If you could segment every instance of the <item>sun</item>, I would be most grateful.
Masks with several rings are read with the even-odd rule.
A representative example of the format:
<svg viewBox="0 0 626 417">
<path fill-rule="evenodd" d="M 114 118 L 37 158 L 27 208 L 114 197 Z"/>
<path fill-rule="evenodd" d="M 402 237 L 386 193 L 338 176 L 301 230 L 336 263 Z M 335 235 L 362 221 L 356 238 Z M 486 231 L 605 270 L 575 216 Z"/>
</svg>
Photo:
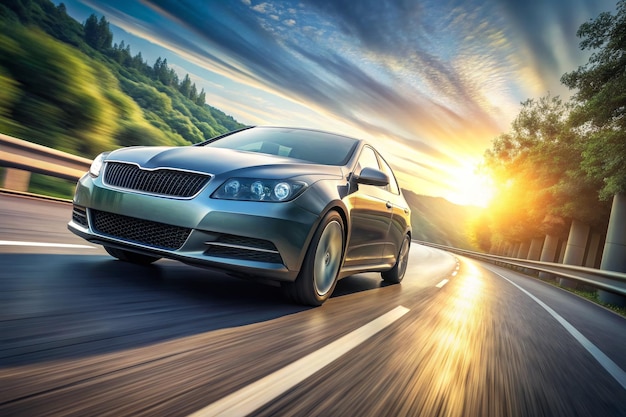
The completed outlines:
<svg viewBox="0 0 626 417">
<path fill-rule="evenodd" d="M 492 179 L 486 175 L 477 173 L 476 167 L 467 166 L 457 168 L 452 170 L 451 177 L 450 192 L 446 198 L 454 203 L 462 205 L 476 206 L 486 208 L 494 197 L 495 190 Z"/>
</svg>

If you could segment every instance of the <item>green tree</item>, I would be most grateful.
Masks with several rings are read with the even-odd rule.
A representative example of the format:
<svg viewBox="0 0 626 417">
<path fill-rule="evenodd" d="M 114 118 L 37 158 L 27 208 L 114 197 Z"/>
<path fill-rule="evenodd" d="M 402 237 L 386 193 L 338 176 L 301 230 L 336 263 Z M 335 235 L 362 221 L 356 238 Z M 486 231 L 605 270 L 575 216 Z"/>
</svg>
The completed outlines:
<svg viewBox="0 0 626 417">
<path fill-rule="evenodd" d="M 132 59 L 130 63 L 130 67 L 137 69 L 142 69 L 147 66 L 144 61 L 141 52 L 138 52 Z"/>
<path fill-rule="evenodd" d="M 576 70 L 562 76 L 561 81 L 571 89 L 577 89 L 574 98 L 578 105 L 572 115 L 573 123 L 588 134 L 582 150 L 582 158 L 581 166 L 590 177 L 603 182 L 600 192 L 601 199 L 608 199 L 616 193 L 626 193 L 626 0 L 619 0 L 616 15 L 606 12 L 580 26 L 576 36 L 582 39 L 580 46 L 582 50 L 594 50 L 586 65 L 580 67 Z"/>
<path fill-rule="evenodd" d="M 195 101 L 198 106 L 202 106 L 206 104 L 206 94 L 203 88 L 202 89 L 197 98 Z"/>
<path fill-rule="evenodd" d="M 491 148 L 485 153 L 485 168 L 494 179 L 498 191 L 491 208 L 490 228 L 496 233 L 496 239 L 523 241 L 544 234 L 561 234 L 566 232 L 570 219 L 576 219 L 594 225 L 599 224 L 606 219 L 607 209 L 606 204 L 600 203 L 597 197 L 598 183 L 582 174 L 580 169 L 582 144 L 586 143 L 586 138 L 580 130 L 572 129 L 569 122 L 573 106 L 557 97 L 546 96 L 536 100 L 530 99 L 522 103 L 521 111 L 512 124 L 511 131 L 495 139 Z"/>
<path fill-rule="evenodd" d="M 168 66 L 167 59 L 162 59 L 158 57 L 153 67 L 154 72 L 156 79 L 166 86 L 173 86 L 177 88 L 179 84 L 179 80 L 178 76 L 175 71 Z"/>
<path fill-rule="evenodd" d="M 137 121 L 133 122 L 126 122 L 122 123 L 116 134 L 116 139 L 119 144 L 123 146 L 148 146 L 171 145 L 173 144 L 171 143 L 163 132 L 147 122 L 141 121 Z"/>
<path fill-rule="evenodd" d="M 99 21 L 95 14 L 91 14 L 85 22 L 84 24 L 85 40 L 91 47 L 99 51 L 103 51 L 111 48 L 113 36 L 110 30 L 109 23 L 103 15 Z"/>
<path fill-rule="evenodd" d="M 141 107 L 162 114 L 172 112 L 172 99 L 166 94 L 161 92 L 154 87 L 143 83 L 137 83 L 130 81 L 122 83 L 127 92 Z"/>
<path fill-rule="evenodd" d="M 188 74 L 186 74 L 183 80 L 180 85 L 179 90 L 182 95 L 187 98 L 191 97 L 190 96 L 191 88 L 191 80 Z"/>
<path fill-rule="evenodd" d="M 112 49 L 110 53 L 114 60 L 123 66 L 127 67 L 131 67 L 132 61 L 132 57 L 130 49 L 130 45 L 126 45 L 123 40 L 119 45 L 117 43 L 113 45 Z"/>
<path fill-rule="evenodd" d="M 195 102 L 196 101 L 198 96 L 197 89 L 195 83 L 191 85 L 190 93 L 188 98 L 193 102 Z"/>
</svg>

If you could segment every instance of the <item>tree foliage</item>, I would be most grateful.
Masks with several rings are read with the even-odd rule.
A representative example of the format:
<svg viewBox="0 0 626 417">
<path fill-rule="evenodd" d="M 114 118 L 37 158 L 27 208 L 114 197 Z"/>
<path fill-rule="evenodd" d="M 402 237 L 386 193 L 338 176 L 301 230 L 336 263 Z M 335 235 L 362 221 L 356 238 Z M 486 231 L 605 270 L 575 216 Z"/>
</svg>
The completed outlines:
<svg viewBox="0 0 626 417">
<path fill-rule="evenodd" d="M 522 109 L 512 124 L 510 132 L 501 135 L 493 141 L 492 148 L 485 152 L 485 164 L 483 168 L 489 172 L 494 180 L 498 195 L 491 207 L 492 217 L 492 229 L 506 240 L 525 240 L 546 232 L 560 232 L 550 217 L 554 200 L 554 196 L 551 190 L 560 180 L 559 176 L 567 159 L 560 155 L 561 150 L 567 148 L 561 144 L 572 140 L 565 133 L 564 127 L 567 116 L 567 108 L 559 98 L 546 96 L 538 100 L 529 99 L 522 104 Z"/>
<path fill-rule="evenodd" d="M 4 111 L 5 117 L 12 120 L 5 133 L 27 138 L 35 142 L 72 152 L 92 156 L 96 153 L 115 146 L 112 136 L 115 127 L 116 109 L 106 98 L 102 88 L 107 86 L 106 69 L 94 62 L 89 62 L 72 48 L 50 37 L 43 32 L 14 25 L 0 25 L 0 67 L 15 86 L 19 86 L 19 92 L 13 94 L 13 100 Z M 110 83 L 115 78 L 109 77 Z"/>
<path fill-rule="evenodd" d="M 16 23 L 20 23 L 26 26 L 35 26 L 59 40 L 74 46 L 80 46 L 83 41 L 84 35 L 82 25 L 74 19 L 67 15 L 66 6 L 61 2 L 57 7 L 51 1 L 23 0 L 4 0 L 0 5 L 0 21 Z"/>
<path fill-rule="evenodd" d="M 616 193 L 626 193 L 626 1 L 622 0 L 617 3 L 617 11 L 615 16 L 608 12 L 602 13 L 596 18 L 581 25 L 577 33 L 578 37 L 582 39 L 580 43 L 581 50 L 594 50 L 586 65 L 562 76 L 562 82 L 570 88 L 578 90 L 574 97 L 578 105 L 572 117 L 573 123 L 588 133 L 588 139 L 583 145 L 581 167 L 589 176 L 604 183 L 599 195 L 606 200 Z"/>
<path fill-rule="evenodd" d="M 523 103 L 519 114 L 513 122 L 510 131 L 493 140 L 492 148 L 486 151 L 483 169 L 491 175 L 497 187 L 497 197 L 490 208 L 490 218 L 484 218 L 478 227 L 489 226 L 496 240 L 523 241 L 545 234 L 566 234 L 570 219 L 577 219 L 593 225 L 603 224 L 607 216 L 607 205 L 599 201 L 597 192 L 600 187 L 598 181 L 583 174 L 580 168 L 582 161 L 581 148 L 589 140 L 580 129 L 574 129 L 570 122 L 573 109 L 573 104 L 548 95 L 539 99 L 529 99 Z"/>
<path fill-rule="evenodd" d="M 101 51 L 110 49 L 112 44 L 113 36 L 110 30 L 108 22 L 103 15 L 99 21 L 96 15 L 91 14 L 84 24 L 84 37 L 88 45 L 97 50 Z"/>
</svg>

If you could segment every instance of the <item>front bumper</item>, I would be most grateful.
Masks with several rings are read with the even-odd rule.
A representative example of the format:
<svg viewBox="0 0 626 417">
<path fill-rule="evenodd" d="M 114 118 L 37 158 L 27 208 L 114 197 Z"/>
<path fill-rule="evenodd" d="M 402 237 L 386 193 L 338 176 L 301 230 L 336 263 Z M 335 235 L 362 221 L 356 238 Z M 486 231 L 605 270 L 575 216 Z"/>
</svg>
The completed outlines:
<svg viewBox="0 0 626 417">
<path fill-rule="evenodd" d="M 281 203 L 218 200 L 209 198 L 210 190 L 206 190 L 192 199 L 176 199 L 136 193 L 104 187 L 99 179 L 86 175 L 78 182 L 74 202 L 75 208 L 73 218 L 68 224 L 69 230 L 90 242 L 156 256 L 178 260 L 189 264 L 217 269 L 241 275 L 250 275 L 282 281 L 294 281 L 300 269 L 308 244 L 319 220 L 319 216 L 306 209 L 306 192 L 293 201 Z"/>
</svg>

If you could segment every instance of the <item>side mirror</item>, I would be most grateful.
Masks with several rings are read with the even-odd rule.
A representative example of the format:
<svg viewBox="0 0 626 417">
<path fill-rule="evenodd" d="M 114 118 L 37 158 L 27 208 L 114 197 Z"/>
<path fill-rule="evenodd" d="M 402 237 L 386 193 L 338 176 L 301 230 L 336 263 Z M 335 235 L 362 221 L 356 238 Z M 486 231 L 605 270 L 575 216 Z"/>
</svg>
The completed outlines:
<svg viewBox="0 0 626 417">
<path fill-rule="evenodd" d="M 389 179 L 387 175 L 381 171 L 370 167 L 364 167 L 359 175 L 354 175 L 355 181 L 359 184 L 378 186 L 385 186 L 389 184 Z"/>
</svg>

